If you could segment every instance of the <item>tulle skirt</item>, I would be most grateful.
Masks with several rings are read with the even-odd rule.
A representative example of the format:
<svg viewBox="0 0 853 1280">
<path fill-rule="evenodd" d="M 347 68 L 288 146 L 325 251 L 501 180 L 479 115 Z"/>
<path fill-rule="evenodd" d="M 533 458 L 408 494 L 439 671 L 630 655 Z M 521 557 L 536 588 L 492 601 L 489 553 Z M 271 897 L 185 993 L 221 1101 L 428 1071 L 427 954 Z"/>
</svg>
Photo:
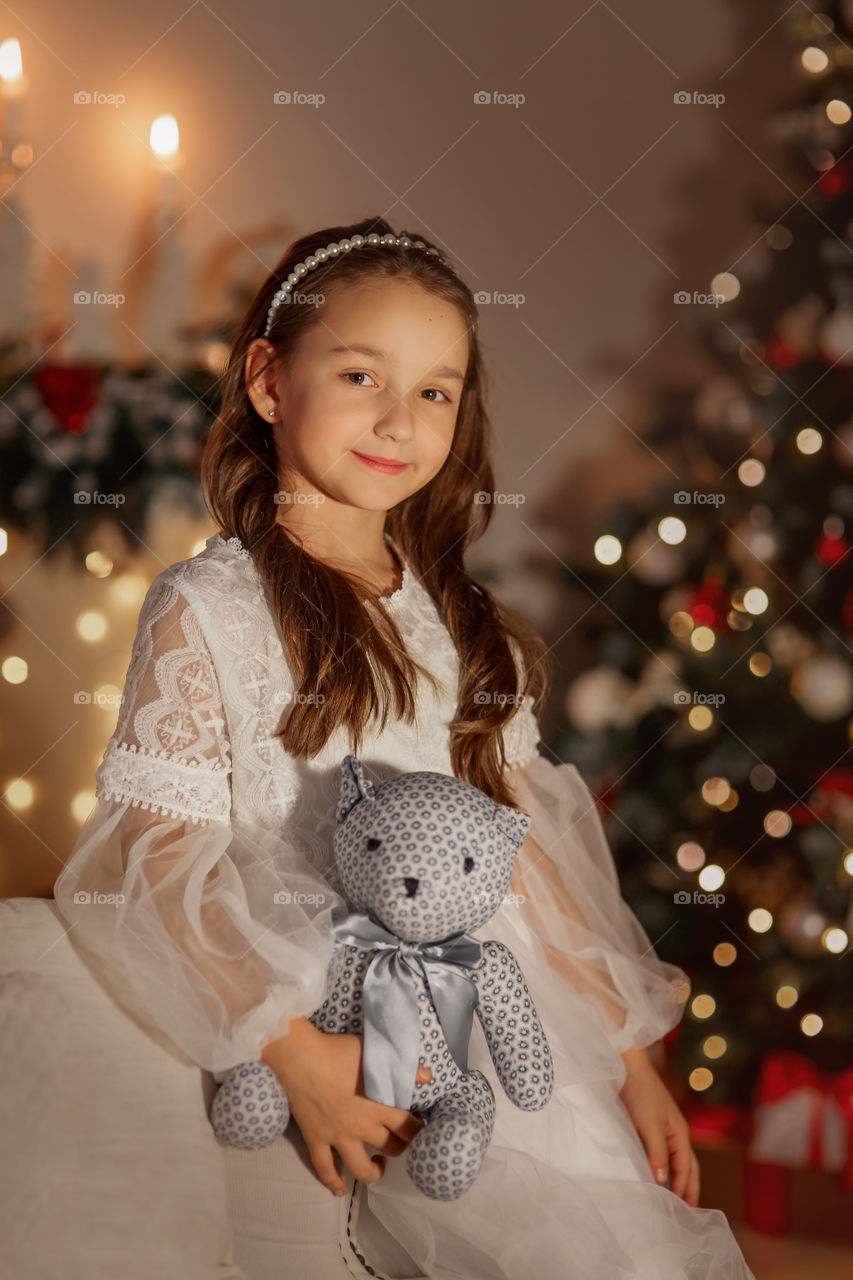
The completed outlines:
<svg viewBox="0 0 853 1280">
<path fill-rule="evenodd" d="M 690 1205 L 654 1180 L 644 1146 L 618 1093 L 625 1067 L 614 1050 L 613 1077 L 558 1085 L 548 1105 L 538 1113 L 524 1113 L 513 1106 L 501 1090 L 481 1034 L 475 1026 L 468 1063 L 486 1074 L 495 1092 L 497 1112 L 493 1139 L 477 1181 L 459 1200 L 449 1203 L 432 1202 L 415 1189 L 405 1173 L 405 1155 L 387 1161 L 384 1179 L 367 1189 L 370 1209 L 431 1280 L 648 1280 L 754 1280 L 722 1211 Z M 561 1056 L 565 1037 L 574 1042 L 573 1059 L 590 1028 L 582 1009 L 564 1009 L 557 1033 L 539 992 L 537 998 L 555 1056 Z M 528 973 L 533 957 L 511 918 L 489 931 L 510 946 Z"/>
<path fill-rule="evenodd" d="M 557 975 L 542 951 L 542 916 L 535 932 L 516 903 L 508 900 L 478 935 L 502 940 L 518 958 L 546 1030 L 554 1059 L 556 1087 L 549 1103 L 540 1112 L 522 1113 L 503 1093 L 476 1018 L 468 1065 L 486 1074 L 498 1105 L 493 1139 L 474 1185 L 456 1202 L 433 1202 L 417 1191 L 405 1172 L 405 1155 L 387 1161 L 384 1178 L 368 1187 L 369 1209 L 432 1280 L 754 1280 L 722 1210 L 691 1206 L 653 1178 L 645 1148 L 619 1095 L 626 1076 L 619 1028 L 600 1017 L 596 999 Z M 613 887 L 612 863 L 587 788 L 572 765 L 556 768 L 545 761 L 528 768 L 524 807 L 534 817 L 530 830 L 569 885 L 575 873 L 591 882 L 594 861 Z M 594 975 L 597 956 L 609 978 L 611 1008 L 635 995 L 633 1034 L 646 1043 L 636 1026 L 666 1030 L 681 1016 L 665 1003 L 685 1000 L 682 971 L 657 959 L 634 916 L 623 915 L 616 934 L 601 935 L 586 921 L 570 942 L 584 952 Z M 599 884 L 597 905 L 617 910 L 616 899 L 602 904 Z"/>
</svg>

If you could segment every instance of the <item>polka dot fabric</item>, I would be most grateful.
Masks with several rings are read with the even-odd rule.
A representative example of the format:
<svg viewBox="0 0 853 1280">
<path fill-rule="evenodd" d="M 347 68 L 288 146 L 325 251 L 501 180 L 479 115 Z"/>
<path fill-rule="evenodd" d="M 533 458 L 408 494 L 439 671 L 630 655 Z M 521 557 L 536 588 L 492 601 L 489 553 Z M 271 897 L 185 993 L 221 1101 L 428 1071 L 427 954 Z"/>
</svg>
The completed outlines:
<svg viewBox="0 0 853 1280">
<path fill-rule="evenodd" d="M 402 773 L 374 788 L 356 759 L 348 755 L 344 767 L 344 778 L 334 841 L 337 867 L 345 894 L 355 908 L 372 912 L 386 928 L 406 941 L 436 941 L 456 932 L 477 930 L 495 913 L 508 889 L 516 854 L 529 825 L 529 816 L 506 806 L 497 805 L 476 787 L 452 776 L 428 771 Z"/>
<path fill-rule="evenodd" d="M 453 776 L 429 772 L 402 773 L 374 788 L 354 755 L 343 761 L 334 844 L 339 878 L 352 908 L 368 913 L 404 943 L 432 943 L 485 926 L 508 890 L 516 854 L 530 824 L 529 814 L 495 803 L 480 790 Z M 419 1062 L 433 1073 L 428 1084 L 412 1084 L 410 1108 L 426 1122 L 407 1150 L 407 1172 L 417 1187 L 434 1200 L 455 1200 L 473 1184 L 491 1139 L 495 1114 L 495 1096 L 482 1072 L 461 1070 L 454 1059 L 423 976 L 413 974 L 419 1013 Z M 502 1088 L 518 1108 L 533 1111 L 547 1105 L 553 1090 L 553 1070 L 548 1043 L 517 961 L 503 944 L 485 941 L 479 966 L 467 971 L 477 987 L 477 1011 Z M 226 1078 L 214 1102 L 213 1128 L 225 1142 L 249 1147 L 265 1145 L 284 1132 L 288 1106 L 274 1073 L 264 1063 L 240 1066 Z M 363 983 L 377 952 L 341 944 L 329 964 L 325 1002 L 309 1016 L 315 1027 L 329 1034 L 364 1033 Z M 277 1089 L 284 1106 L 280 1112 L 267 1105 Z"/>
<path fill-rule="evenodd" d="M 287 1100 L 275 1074 L 267 1064 L 259 1061 L 242 1065 L 229 1074 L 226 1088 L 220 1088 L 214 1098 L 211 1111 L 211 1121 L 218 1136 L 228 1144 L 246 1150 L 261 1149 L 285 1131 L 290 1115 Z"/>
</svg>

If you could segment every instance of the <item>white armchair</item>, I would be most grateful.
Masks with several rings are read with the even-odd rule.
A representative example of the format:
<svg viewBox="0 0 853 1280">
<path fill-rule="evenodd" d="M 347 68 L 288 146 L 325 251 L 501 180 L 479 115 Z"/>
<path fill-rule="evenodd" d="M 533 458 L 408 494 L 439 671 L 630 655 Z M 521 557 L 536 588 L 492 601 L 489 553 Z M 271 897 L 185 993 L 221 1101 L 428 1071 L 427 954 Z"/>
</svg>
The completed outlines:
<svg viewBox="0 0 853 1280">
<path fill-rule="evenodd" d="M 418 1271 L 361 1201 L 362 1186 L 345 1174 L 350 1194 L 336 1199 L 316 1180 L 306 1180 L 298 1162 L 311 1163 L 296 1128 L 261 1152 L 244 1152 L 221 1145 L 207 1120 L 215 1082 L 161 1032 L 118 973 L 105 974 L 71 935 L 52 899 L 16 898 L 0 901 L 0 1130 L 7 1151 L 0 1167 L 0 1234 L 7 1273 L 19 1280 L 256 1280 L 415 1277 Z"/>
</svg>

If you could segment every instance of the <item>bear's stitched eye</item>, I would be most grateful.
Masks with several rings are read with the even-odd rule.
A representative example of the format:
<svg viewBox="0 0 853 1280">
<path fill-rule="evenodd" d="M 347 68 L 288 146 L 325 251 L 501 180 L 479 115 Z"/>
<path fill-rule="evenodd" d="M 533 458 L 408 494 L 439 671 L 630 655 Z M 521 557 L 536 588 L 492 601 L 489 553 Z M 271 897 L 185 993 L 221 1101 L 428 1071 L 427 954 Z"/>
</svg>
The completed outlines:
<svg viewBox="0 0 853 1280">
<path fill-rule="evenodd" d="M 381 843 L 380 839 L 373 837 L 369 837 L 366 842 L 366 847 L 368 851 L 374 851 L 379 848 Z"/>
<path fill-rule="evenodd" d="M 474 866 L 474 861 L 473 857 L 465 857 L 463 865 L 465 873 L 469 873 L 473 870 Z"/>
</svg>

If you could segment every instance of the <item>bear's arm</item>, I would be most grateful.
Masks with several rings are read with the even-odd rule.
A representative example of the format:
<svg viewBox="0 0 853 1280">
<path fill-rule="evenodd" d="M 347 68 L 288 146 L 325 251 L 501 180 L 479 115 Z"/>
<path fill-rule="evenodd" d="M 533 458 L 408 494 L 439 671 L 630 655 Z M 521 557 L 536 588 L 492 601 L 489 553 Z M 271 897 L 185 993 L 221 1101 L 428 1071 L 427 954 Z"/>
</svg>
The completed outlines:
<svg viewBox="0 0 853 1280">
<path fill-rule="evenodd" d="M 549 1101 L 553 1087 L 553 1068 L 549 1045 L 519 965 L 511 951 L 501 943 L 491 940 L 483 943 L 482 961 L 475 975 L 479 996 L 477 1012 L 485 1034 L 491 1057 L 502 1086 L 512 1102 L 523 1110 L 539 1110 Z"/>
</svg>

